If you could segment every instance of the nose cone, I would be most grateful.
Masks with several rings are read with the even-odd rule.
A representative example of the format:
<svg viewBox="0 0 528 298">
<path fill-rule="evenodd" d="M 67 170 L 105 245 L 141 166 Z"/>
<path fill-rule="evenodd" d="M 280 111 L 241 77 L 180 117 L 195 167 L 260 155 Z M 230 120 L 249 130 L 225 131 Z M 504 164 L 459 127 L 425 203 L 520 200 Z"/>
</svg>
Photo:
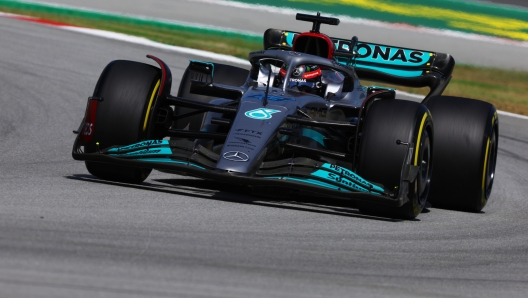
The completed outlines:
<svg viewBox="0 0 528 298">
<path fill-rule="evenodd" d="M 247 174 L 252 172 L 260 163 L 264 157 L 267 145 L 273 140 L 279 128 L 285 120 L 286 116 L 289 115 L 287 107 L 270 104 L 263 107 L 261 101 L 246 101 L 241 103 L 239 110 L 220 155 L 220 159 L 217 165 L 217 169 Z"/>
</svg>

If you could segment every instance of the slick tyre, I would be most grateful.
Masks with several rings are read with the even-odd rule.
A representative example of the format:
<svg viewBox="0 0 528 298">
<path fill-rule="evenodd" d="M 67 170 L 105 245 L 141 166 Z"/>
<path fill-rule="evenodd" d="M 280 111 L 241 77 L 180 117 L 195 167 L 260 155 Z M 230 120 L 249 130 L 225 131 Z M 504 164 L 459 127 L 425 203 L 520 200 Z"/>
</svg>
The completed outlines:
<svg viewBox="0 0 528 298">
<path fill-rule="evenodd" d="M 426 105 L 431 112 L 435 125 L 434 163 L 435 163 L 434 177 L 431 184 L 430 202 L 435 206 L 473 212 L 480 212 L 487 203 L 493 186 L 498 145 L 499 125 L 496 109 L 493 105 L 479 100 L 447 96 L 436 96 L 427 100 Z"/>
<path fill-rule="evenodd" d="M 233 86 L 243 86 L 250 72 L 246 69 L 218 63 L 214 63 L 213 83 L 217 84 L 221 84 Z M 191 80 L 206 81 L 211 81 L 211 77 L 191 71 L 188 66 L 182 77 L 178 93 L 178 97 L 182 97 L 188 99 L 208 103 L 216 97 L 194 94 L 190 93 Z M 173 128 L 179 129 L 200 130 L 204 121 L 205 113 L 201 113 L 173 122 Z M 194 109 L 181 107 L 176 107 L 175 114 L 178 115 L 195 111 Z"/>
<path fill-rule="evenodd" d="M 150 112 L 149 108 L 153 107 L 162 71 L 153 66 L 132 61 L 116 60 L 107 65 L 101 75 L 94 91 L 94 96 L 102 98 L 98 105 L 92 141 L 85 146 L 85 153 L 91 153 L 116 145 L 126 145 L 135 143 L 148 138 L 147 122 Z M 120 166 L 111 164 L 86 161 L 86 168 L 93 175 L 106 180 L 130 183 L 140 183 L 146 179 L 152 170 L 135 167 Z"/>
<path fill-rule="evenodd" d="M 412 219 L 419 215 L 426 203 L 429 191 L 433 165 L 432 159 L 433 153 L 433 124 L 431 116 L 428 110 L 424 105 L 415 102 L 399 100 L 380 100 L 373 103 L 367 112 L 360 145 L 360 154 L 358 168 L 358 174 L 369 181 L 381 184 L 389 191 L 399 195 L 403 190 L 409 201 L 400 207 L 394 207 L 362 201 L 358 201 L 358 207 L 361 213 L 405 219 Z M 405 160 L 409 155 L 409 146 L 412 146 L 411 165 L 418 171 L 412 182 L 402 182 L 402 174 Z M 397 141 L 408 143 L 409 145 L 401 144 Z"/>
</svg>

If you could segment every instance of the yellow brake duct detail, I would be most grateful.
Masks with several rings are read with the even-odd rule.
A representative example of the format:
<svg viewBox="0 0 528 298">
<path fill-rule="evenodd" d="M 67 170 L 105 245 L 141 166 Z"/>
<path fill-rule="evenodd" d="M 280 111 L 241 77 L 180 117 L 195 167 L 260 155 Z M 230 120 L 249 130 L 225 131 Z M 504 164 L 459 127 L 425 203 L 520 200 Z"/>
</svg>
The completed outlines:
<svg viewBox="0 0 528 298">
<path fill-rule="evenodd" d="M 143 132 L 146 131 L 147 125 L 152 104 L 156 95 L 158 89 L 160 85 L 160 81 L 159 79 L 151 95 L 147 109 L 143 127 Z"/>
<path fill-rule="evenodd" d="M 418 166 L 419 149 L 421 140 L 422 133 L 426 118 L 427 118 L 427 113 L 425 113 L 423 117 L 420 125 L 418 137 L 416 145 L 415 154 L 415 160 L 414 165 L 417 166 Z"/>
<path fill-rule="evenodd" d="M 486 191 L 485 186 L 487 167 L 488 154 L 490 142 L 490 138 L 488 136 L 487 142 L 485 156 L 483 172 L 482 187 L 482 201 L 486 200 L 485 199 L 485 193 Z"/>
</svg>

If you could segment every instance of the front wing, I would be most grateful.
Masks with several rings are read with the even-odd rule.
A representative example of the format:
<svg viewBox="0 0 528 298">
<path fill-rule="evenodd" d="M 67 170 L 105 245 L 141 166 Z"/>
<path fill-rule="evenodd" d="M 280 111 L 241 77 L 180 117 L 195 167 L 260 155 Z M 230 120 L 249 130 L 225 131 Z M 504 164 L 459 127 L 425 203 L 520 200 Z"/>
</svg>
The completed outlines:
<svg viewBox="0 0 528 298">
<path fill-rule="evenodd" d="M 84 153 L 76 140 L 72 154 L 74 159 L 87 161 L 109 163 L 118 165 L 147 168 L 184 173 L 201 178 L 222 181 L 235 184 L 259 186 L 273 186 L 289 188 L 315 193 L 320 196 L 351 200 L 361 200 L 399 207 L 409 200 L 403 195 L 397 195 L 407 193 L 401 189 L 396 193 L 389 192 L 382 186 L 367 181 L 348 169 L 335 165 L 305 158 L 293 158 L 279 161 L 263 162 L 259 169 L 250 175 L 214 169 L 221 156 L 200 145 L 195 146 L 193 142 L 187 141 L 150 140 L 126 146 L 114 146 L 95 153 Z"/>
</svg>

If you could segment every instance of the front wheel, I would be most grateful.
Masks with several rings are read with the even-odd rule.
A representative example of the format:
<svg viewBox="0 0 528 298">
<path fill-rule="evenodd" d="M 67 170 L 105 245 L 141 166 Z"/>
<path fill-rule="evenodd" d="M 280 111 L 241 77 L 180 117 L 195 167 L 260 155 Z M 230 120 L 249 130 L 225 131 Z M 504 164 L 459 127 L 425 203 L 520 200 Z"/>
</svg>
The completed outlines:
<svg viewBox="0 0 528 298">
<path fill-rule="evenodd" d="M 360 211 L 367 214 L 380 215 L 398 218 L 411 219 L 419 215 L 426 203 L 429 191 L 433 167 L 433 123 L 430 113 L 424 105 L 414 102 L 399 100 L 379 100 L 374 102 L 367 113 L 361 140 L 358 174 L 371 182 L 383 184 L 386 189 L 398 193 L 407 191 L 408 202 L 400 207 L 394 207 L 362 201 L 357 202 Z M 410 157 L 410 164 L 417 172 L 412 181 L 404 182 L 402 176 L 405 163 Z M 404 183 L 409 183 L 403 189 Z"/>
<path fill-rule="evenodd" d="M 146 64 L 130 61 L 118 60 L 109 63 L 102 73 L 94 91 L 94 97 L 102 98 L 98 105 L 92 140 L 84 148 L 85 153 L 91 153 L 116 145 L 126 145 L 135 143 L 149 138 L 148 120 L 156 97 L 161 75 L 161 71 L 156 67 Z M 86 168 L 93 175 L 106 180 L 130 183 L 139 183 L 146 180 L 152 169 L 115 165 L 89 161 L 85 161 Z"/>
</svg>

